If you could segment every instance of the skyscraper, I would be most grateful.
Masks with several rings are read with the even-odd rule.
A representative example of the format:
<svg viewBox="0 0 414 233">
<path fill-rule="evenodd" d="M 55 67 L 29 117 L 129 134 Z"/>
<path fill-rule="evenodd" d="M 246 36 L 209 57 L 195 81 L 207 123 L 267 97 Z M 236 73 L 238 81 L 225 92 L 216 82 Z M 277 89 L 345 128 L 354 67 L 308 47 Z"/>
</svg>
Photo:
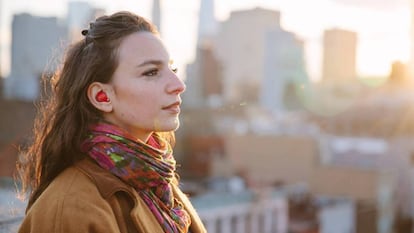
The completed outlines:
<svg viewBox="0 0 414 233">
<path fill-rule="evenodd" d="M 4 88 L 3 69 L 2 71 L 3 66 L 2 65 L 3 59 L 2 51 L 3 41 L 1 37 L 2 34 L 3 36 L 2 29 L 2 0 L 0 0 L 0 99 L 3 98 Z"/>
<path fill-rule="evenodd" d="M 187 78 L 186 83 L 188 87 L 186 92 L 182 95 L 184 99 L 185 97 L 184 106 L 190 108 L 205 107 L 203 106 L 213 107 L 217 107 L 222 104 L 222 75 L 221 64 L 215 56 L 213 48 L 206 46 L 202 47 L 197 47 L 195 62 L 187 66 Z"/>
<path fill-rule="evenodd" d="M 14 15 L 12 23 L 12 34 L 11 59 L 11 71 L 9 76 L 6 80 L 5 87 L 5 92 L 6 98 L 29 100 L 35 100 L 39 95 L 40 84 L 39 80 L 43 73 L 53 71 L 56 67 L 56 63 L 60 55 L 62 43 L 67 36 L 66 27 L 60 24 L 57 18 L 53 17 L 43 17 L 33 16 L 24 12 L 23 14 Z"/>
<path fill-rule="evenodd" d="M 205 43 L 209 43 L 212 38 L 217 32 L 217 21 L 215 17 L 215 7 L 214 0 L 201 0 L 200 5 L 199 16 L 197 42 L 197 46 L 199 46 Z"/>
<path fill-rule="evenodd" d="M 4 77 L 3 76 L 2 64 L 3 60 L 2 57 L 3 59 L 2 53 L 3 53 L 2 51 L 3 41 L 0 35 L 0 78 Z M 3 10 L 2 5 L 2 0 L 0 0 L 0 32 L 1 36 L 3 34 L 2 31 L 2 8 Z M 0 80 L 0 84 L 1 84 L 3 80 Z M 0 92 L 2 91 L 1 89 Z M 1 86 L 0 88 L 2 88 Z"/>
<path fill-rule="evenodd" d="M 161 11 L 160 0 L 155 0 L 153 1 L 152 12 L 152 22 L 157 28 L 160 33 L 161 33 Z"/>
<path fill-rule="evenodd" d="M 264 75 L 265 55 L 266 47 L 265 42 L 267 33 L 281 28 L 280 23 L 280 12 L 261 8 L 236 11 L 232 12 L 229 18 L 220 25 L 220 29 L 217 35 L 217 42 L 214 52 L 216 53 L 218 60 L 222 62 L 223 70 L 223 88 L 224 102 L 230 103 L 255 102 L 257 103 L 259 95 L 259 90 L 263 80 Z"/>
<path fill-rule="evenodd" d="M 411 43 L 410 45 L 411 47 L 411 51 L 409 65 L 409 72 L 408 72 L 411 78 L 414 78 L 414 0 L 412 0 L 410 1 L 411 13 L 411 18 L 410 31 L 411 35 L 410 39 Z"/>
<path fill-rule="evenodd" d="M 213 40 L 217 32 L 217 23 L 215 16 L 214 0 L 201 0 L 200 4 L 197 41 L 196 50 L 196 57 L 194 63 L 188 65 L 186 70 L 187 76 L 186 82 L 188 87 L 182 98 L 187 98 L 184 102 L 186 107 L 190 108 L 203 106 L 207 105 L 211 107 L 221 104 L 222 86 L 221 66 L 214 51 Z"/>
<path fill-rule="evenodd" d="M 104 10 L 102 9 L 96 8 L 89 3 L 85 1 L 70 1 L 68 5 L 67 21 L 67 25 L 69 32 L 69 41 L 75 41 L 80 40 L 82 37 L 81 31 L 89 27 L 89 23 L 93 21 L 95 18 L 104 14 Z"/>
<path fill-rule="evenodd" d="M 323 40 L 323 64 L 322 77 L 323 81 L 343 82 L 347 82 L 351 81 L 356 80 L 357 76 L 356 71 L 356 58 L 357 36 L 355 32 L 334 28 L 334 29 L 325 30 Z"/>
<path fill-rule="evenodd" d="M 304 53 L 304 42 L 293 33 L 280 29 L 276 29 L 267 33 L 266 34 L 265 46 L 264 75 L 260 93 L 260 103 L 263 108 L 272 112 L 277 112 L 289 110 L 296 110 L 301 108 L 300 97 L 299 92 L 304 86 L 308 85 L 309 81 L 305 66 Z"/>
</svg>

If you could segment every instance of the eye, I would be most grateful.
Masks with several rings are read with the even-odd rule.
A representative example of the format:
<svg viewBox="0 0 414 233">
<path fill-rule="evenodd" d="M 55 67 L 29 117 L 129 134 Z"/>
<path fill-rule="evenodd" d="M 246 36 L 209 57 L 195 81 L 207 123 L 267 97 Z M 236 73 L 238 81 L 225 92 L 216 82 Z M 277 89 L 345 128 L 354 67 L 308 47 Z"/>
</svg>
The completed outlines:
<svg viewBox="0 0 414 233">
<path fill-rule="evenodd" d="M 158 74 L 158 69 L 152 69 L 143 73 L 144 76 L 154 76 Z"/>
</svg>

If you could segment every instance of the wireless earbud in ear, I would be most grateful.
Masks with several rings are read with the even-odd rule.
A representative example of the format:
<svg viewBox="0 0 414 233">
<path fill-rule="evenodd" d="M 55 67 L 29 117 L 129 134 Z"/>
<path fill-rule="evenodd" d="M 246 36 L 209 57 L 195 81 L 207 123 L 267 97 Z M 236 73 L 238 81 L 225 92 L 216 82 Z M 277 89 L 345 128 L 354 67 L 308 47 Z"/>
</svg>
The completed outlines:
<svg viewBox="0 0 414 233">
<path fill-rule="evenodd" d="M 96 95 L 95 99 L 99 102 L 109 102 L 109 99 L 106 94 L 103 90 L 100 90 Z"/>
</svg>

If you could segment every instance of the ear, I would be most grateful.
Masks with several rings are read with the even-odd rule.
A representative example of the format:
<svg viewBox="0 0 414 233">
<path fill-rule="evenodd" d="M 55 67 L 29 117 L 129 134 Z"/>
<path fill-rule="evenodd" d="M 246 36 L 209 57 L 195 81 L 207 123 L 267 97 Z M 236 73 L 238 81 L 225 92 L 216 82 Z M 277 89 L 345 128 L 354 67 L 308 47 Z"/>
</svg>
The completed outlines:
<svg viewBox="0 0 414 233">
<path fill-rule="evenodd" d="M 111 100 L 108 94 L 108 91 L 109 93 L 111 88 L 108 84 L 104 84 L 99 82 L 94 82 L 88 86 L 87 95 L 89 100 L 94 107 L 103 112 L 107 113 L 112 112 L 113 108 Z M 96 97 L 100 94 L 98 93 L 102 94 L 102 92 L 108 96 L 108 100 L 107 101 L 103 101 Z"/>
</svg>

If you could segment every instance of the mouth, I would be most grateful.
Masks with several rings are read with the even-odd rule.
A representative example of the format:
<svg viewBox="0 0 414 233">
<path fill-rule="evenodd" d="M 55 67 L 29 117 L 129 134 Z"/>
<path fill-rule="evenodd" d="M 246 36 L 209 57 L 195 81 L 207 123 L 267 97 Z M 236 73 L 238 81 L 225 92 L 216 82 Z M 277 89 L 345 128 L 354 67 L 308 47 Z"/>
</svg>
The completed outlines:
<svg viewBox="0 0 414 233">
<path fill-rule="evenodd" d="M 180 112 L 180 108 L 181 102 L 179 101 L 177 101 L 173 103 L 164 107 L 162 107 L 162 110 L 166 110 L 176 114 Z"/>
</svg>

